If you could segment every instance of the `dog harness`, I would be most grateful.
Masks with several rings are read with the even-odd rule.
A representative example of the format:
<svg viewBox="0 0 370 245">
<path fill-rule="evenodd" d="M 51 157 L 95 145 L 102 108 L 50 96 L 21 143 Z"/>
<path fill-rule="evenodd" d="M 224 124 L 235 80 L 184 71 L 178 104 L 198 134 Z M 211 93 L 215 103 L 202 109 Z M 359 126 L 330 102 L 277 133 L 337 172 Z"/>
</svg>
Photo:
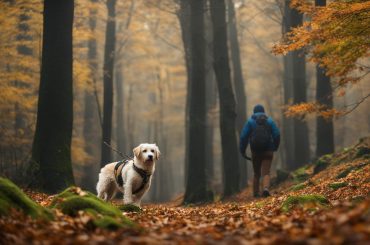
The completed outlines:
<svg viewBox="0 0 370 245">
<path fill-rule="evenodd" d="M 118 162 L 117 162 L 115 166 L 114 171 L 115 179 L 117 183 L 121 188 L 123 185 L 122 171 L 123 169 L 129 161 L 130 160 L 122 160 Z M 143 190 L 143 189 L 148 182 L 150 178 L 151 174 L 150 174 L 146 171 L 138 167 L 133 163 L 133 167 L 136 172 L 141 176 L 142 180 L 142 182 L 139 188 L 135 190 L 132 194 L 136 194 Z"/>
</svg>

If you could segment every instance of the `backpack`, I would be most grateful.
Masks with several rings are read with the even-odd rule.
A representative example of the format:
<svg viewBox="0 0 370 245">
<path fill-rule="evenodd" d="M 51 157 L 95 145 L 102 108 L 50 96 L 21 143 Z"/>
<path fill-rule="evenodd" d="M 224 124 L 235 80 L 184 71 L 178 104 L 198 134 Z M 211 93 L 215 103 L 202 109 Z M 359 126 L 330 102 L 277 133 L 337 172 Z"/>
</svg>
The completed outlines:
<svg viewBox="0 0 370 245">
<path fill-rule="evenodd" d="M 268 118 L 266 115 L 262 114 L 255 117 L 256 125 L 256 127 L 252 130 L 251 139 L 250 137 L 251 150 L 255 152 L 260 152 L 267 151 L 269 148 L 270 144 L 272 140 L 271 129 L 270 125 L 268 123 Z"/>
</svg>

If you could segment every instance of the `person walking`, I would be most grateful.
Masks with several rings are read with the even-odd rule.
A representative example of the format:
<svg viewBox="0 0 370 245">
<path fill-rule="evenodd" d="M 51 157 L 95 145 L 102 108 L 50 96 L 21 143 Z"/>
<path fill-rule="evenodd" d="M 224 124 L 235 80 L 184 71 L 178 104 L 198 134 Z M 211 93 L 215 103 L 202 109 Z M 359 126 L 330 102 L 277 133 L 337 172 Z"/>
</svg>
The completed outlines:
<svg viewBox="0 0 370 245">
<path fill-rule="evenodd" d="M 265 197 L 270 196 L 269 188 L 270 186 L 270 170 L 273 157 L 273 152 L 278 150 L 280 142 L 280 132 L 272 118 L 267 116 L 262 105 L 259 104 L 254 107 L 253 114 L 247 121 L 244 126 L 240 136 L 240 142 L 239 149 L 243 157 L 247 158 L 245 151 L 249 143 L 251 149 L 254 174 L 253 185 L 253 194 L 255 198 L 260 196 L 259 188 L 261 175 L 263 179 L 263 189 L 262 196 Z"/>
</svg>

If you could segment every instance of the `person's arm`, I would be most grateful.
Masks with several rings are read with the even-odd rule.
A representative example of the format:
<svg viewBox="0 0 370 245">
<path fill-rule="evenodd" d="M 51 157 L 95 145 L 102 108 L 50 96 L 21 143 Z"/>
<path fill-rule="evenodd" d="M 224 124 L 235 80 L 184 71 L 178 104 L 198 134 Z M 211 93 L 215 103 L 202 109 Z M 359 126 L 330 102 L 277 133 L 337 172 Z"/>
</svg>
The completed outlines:
<svg viewBox="0 0 370 245">
<path fill-rule="evenodd" d="M 276 125 L 274 121 L 270 118 L 270 122 L 272 133 L 273 142 L 274 146 L 274 151 L 278 151 L 277 150 L 280 144 L 280 133 L 279 129 Z"/>
<path fill-rule="evenodd" d="M 249 121 L 249 119 L 245 124 L 242 130 L 240 137 L 240 142 L 239 147 L 240 153 L 244 156 L 246 155 L 245 152 L 248 145 L 249 138 L 251 131 L 251 127 Z"/>
</svg>

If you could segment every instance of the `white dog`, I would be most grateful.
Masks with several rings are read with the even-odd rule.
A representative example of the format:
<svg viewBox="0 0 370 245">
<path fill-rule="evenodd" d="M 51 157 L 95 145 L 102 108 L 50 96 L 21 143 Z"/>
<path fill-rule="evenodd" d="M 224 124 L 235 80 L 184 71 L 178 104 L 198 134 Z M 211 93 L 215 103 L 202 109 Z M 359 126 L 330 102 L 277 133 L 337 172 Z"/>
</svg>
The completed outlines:
<svg viewBox="0 0 370 245">
<path fill-rule="evenodd" d="M 119 189 L 124 195 L 124 204 L 133 204 L 140 207 L 141 200 L 143 196 L 148 190 L 151 184 L 152 176 L 155 170 L 155 161 L 159 159 L 160 153 L 159 148 L 154 144 L 141 144 L 137 147 L 133 149 L 134 159 L 110 163 L 103 167 L 100 172 L 97 187 L 98 197 L 107 201 L 113 198 Z"/>
</svg>

